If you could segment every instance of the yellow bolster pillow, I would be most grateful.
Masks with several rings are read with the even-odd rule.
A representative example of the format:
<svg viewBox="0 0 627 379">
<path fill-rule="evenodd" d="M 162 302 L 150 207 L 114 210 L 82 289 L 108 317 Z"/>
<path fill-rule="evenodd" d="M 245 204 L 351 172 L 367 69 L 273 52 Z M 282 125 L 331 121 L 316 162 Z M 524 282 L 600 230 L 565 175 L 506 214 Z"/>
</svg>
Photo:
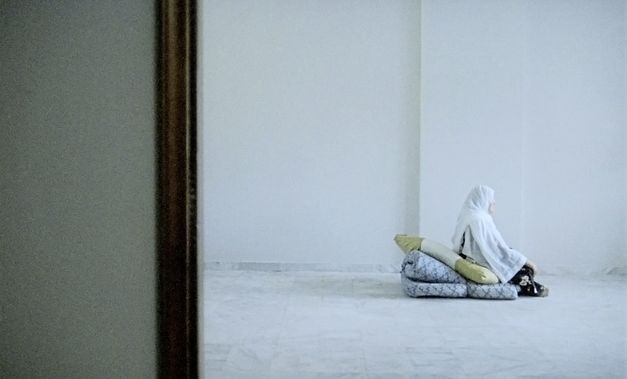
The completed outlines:
<svg viewBox="0 0 627 379">
<path fill-rule="evenodd" d="M 495 274 L 487 268 L 477 264 L 468 261 L 464 259 L 460 259 L 455 262 L 455 271 L 457 272 L 465 278 L 473 281 L 480 284 L 494 284 L 499 283 L 499 281 Z"/>
<path fill-rule="evenodd" d="M 422 238 L 414 236 L 409 236 L 405 234 L 397 234 L 394 238 L 396 243 L 402 251 L 406 254 L 414 250 L 420 250 L 422 242 Z"/>
</svg>

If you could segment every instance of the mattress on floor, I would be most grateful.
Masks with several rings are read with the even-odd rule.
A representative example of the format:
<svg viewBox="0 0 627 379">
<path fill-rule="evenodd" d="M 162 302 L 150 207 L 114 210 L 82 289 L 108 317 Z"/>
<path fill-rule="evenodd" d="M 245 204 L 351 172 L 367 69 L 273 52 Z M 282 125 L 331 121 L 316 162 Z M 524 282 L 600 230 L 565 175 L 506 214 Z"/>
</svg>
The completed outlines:
<svg viewBox="0 0 627 379">
<path fill-rule="evenodd" d="M 404 292 L 411 297 L 443 297 L 450 298 L 467 297 L 468 293 L 466 284 L 456 283 L 441 283 L 423 282 L 410 279 L 402 272 L 401 275 L 401 282 Z"/>
<path fill-rule="evenodd" d="M 483 299 L 496 299 L 509 300 L 518 298 L 518 290 L 516 286 L 508 283 L 488 284 L 478 284 L 465 279 L 445 264 L 420 251 L 416 250 L 407 255 L 401 264 L 401 284 L 404 291 L 409 297 L 444 297 L 448 298 L 467 297 Z"/>
<path fill-rule="evenodd" d="M 511 300 L 518 298 L 518 288 L 514 285 L 508 283 L 486 284 L 479 284 L 468 281 L 467 285 L 468 297 L 482 299 Z"/>
</svg>

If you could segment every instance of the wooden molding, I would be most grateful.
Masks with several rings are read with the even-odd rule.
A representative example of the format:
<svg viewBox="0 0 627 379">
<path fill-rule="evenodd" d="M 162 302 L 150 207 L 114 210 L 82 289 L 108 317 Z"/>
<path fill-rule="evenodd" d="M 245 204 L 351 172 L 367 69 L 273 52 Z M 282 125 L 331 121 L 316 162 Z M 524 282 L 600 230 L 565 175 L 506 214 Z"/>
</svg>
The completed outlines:
<svg viewBox="0 0 627 379">
<path fill-rule="evenodd" d="M 160 0 L 158 12 L 158 114 L 158 286 L 159 378 L 197 378 L 199 374 L 198 343 L 198 286 L 197 269 L 198 265 L 196 219 L 196 26 L 196 0 Z"/>
</svg>

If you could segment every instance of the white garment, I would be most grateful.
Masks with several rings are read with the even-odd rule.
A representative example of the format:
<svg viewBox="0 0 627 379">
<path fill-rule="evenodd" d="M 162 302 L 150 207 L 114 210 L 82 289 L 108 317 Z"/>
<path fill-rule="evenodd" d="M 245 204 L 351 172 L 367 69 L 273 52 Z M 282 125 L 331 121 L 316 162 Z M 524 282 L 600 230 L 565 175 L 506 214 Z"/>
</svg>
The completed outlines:
<svg viewBox="0 0 627 379">
<path fill-rule="evenodd" d="M 494 272 L 501 282 L 506 283 L 521 269 L 528 259 L 516 250 L 509 247 L 497 229 L 492 217 L 489 213 L 490 204 L 494 202 L 494 190 L 489 187 L 481 185 L 472 189 L 463 205 L 457 220 L 456 228 L 452 238 L 454 252 L 461 252 L 462 240 L 464 240 L 464 254 L 472 258 L 480 264 L 489 268 Z"/>
</svg>

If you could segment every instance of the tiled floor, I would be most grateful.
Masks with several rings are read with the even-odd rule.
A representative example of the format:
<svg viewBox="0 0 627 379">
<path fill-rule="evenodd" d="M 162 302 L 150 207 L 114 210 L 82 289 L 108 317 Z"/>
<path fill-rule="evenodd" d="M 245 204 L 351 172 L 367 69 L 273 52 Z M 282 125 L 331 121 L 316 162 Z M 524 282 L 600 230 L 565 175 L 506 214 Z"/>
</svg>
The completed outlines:
<svg viewBox="0 0 627 379">
<path fill-rule="evenodd" d="M 207 271 L 205 275 L 204 378 L 411 378 L 447 377 L 458 378 L 627 378 L 627 277 L 608 276 L 579 279 L 572 277 L 543 276 L 537 279 L 551 288 L 549 298 L 520 298 L 514 301 L 496 301 L 465 299 L 414 299 L 406 297 L 400 287 L 399 275 L 382 273 L 259 272 L 250 271 Z"/>
</svg>

